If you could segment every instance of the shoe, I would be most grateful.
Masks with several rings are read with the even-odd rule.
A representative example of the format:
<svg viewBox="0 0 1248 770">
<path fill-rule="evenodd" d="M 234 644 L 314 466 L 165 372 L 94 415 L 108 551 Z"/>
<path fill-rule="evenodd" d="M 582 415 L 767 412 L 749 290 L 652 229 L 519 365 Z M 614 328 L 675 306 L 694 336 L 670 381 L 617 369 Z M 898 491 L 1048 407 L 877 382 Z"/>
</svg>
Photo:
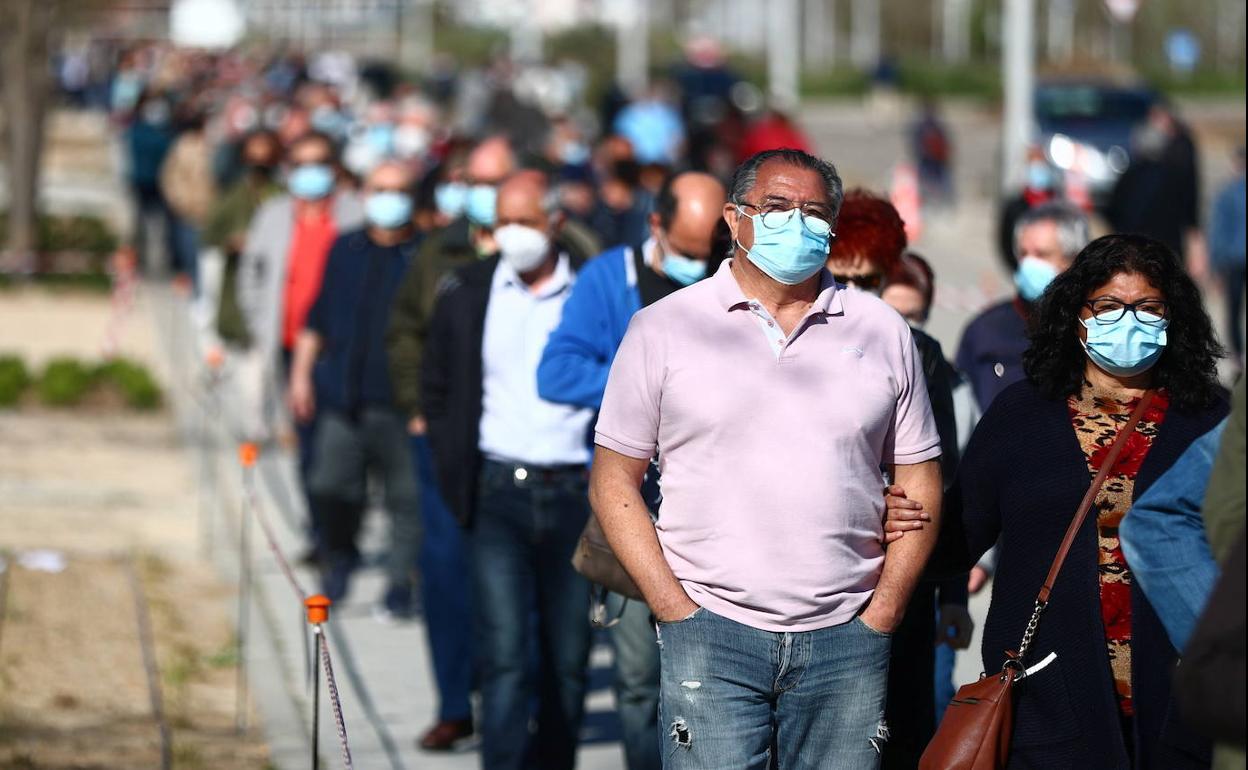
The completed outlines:
<svg viewBox="0 0 1248 770">
<path fill-rule="evenodd" d="M 374 616 L 378 621 L 388 625 L 409 620 L 415 615 L 412 600 L 412 592 L 410 586 L 392 586 L 387 589 L 380 603 L 374 607 Z"/>
<path fill-rule="evenodd" d="M 334 603 L 342 601 L 348 593 L 350 578 L 355 565 L 354 560 L 346 559 L 333 559 L 324 571 L 322 579 L 322 593 Z"/>
<path fill-rule="evenodd" d="M 314 546 L 310 546 L 296 559 L 299 566 L 316 569 L 324 566 L 325 560 L 321 550 Z"/>
<path fill-rule="evenodd" d="M 419 749 L 430 752 L 449 752 L 455 750 L 461 743 L 475 735 L 472 719 L 439 721 L 422 736 L 417 743 Z"/>
</svg>

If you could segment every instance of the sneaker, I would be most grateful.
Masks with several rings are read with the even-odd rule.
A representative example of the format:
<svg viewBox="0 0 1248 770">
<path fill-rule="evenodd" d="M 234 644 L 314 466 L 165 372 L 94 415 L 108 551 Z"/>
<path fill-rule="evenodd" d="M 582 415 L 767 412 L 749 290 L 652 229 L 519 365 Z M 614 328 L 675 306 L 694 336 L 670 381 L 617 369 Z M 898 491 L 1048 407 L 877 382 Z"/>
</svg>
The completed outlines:
<svg viewBox="0 0 1248 770">
<path fill-rule="evenodd" d="M 471 718 L 462 720 L 446 720 L 437 722 L 418 740 L 417 745 L 421 750 L 432 752 L 448 752 L 453 751 L 474 735 L 474 728 Z"/>
<path fill-rule="evenodd" d="M 380 603 L 374 607 L 373 613 L 376 620 L 385 624 L 392 624 L 412 619 L 414 615 L 414 609 L 412 601 L 412 592 L 410 586 L 390 586 L 386 591 Z"/>
</svg>

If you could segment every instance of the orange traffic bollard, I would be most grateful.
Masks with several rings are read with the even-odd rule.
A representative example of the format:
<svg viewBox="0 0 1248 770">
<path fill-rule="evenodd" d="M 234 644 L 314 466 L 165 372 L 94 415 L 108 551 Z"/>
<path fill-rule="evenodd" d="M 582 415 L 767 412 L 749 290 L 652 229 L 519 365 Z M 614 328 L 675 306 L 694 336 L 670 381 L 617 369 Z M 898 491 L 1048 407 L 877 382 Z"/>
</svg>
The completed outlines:
<svg viewBox="0 0 1248 770">
<path fill-rule="evenodd" d="M 247 442 L 240 445 L 239 450 L 240 463 L 245 467 L 253 467 L 257 461 L 258 455 L 258 446 L 254 443 Z"/>
<path fill-rule="evenodd" d="M 328 612 L 329 608 L 332 604 L 332 600 L 322 594 L 317 594 L 309 597 L 304 601 L 308 623 L 313 625 L 320 624 L 327 622 L 329 614 Z"/>
</svg>

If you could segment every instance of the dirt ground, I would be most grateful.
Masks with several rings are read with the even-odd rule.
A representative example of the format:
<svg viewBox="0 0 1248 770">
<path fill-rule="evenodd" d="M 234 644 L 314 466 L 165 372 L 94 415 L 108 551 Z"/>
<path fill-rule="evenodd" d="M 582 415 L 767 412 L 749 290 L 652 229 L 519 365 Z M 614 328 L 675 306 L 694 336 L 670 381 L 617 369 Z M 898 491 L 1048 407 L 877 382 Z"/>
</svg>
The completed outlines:
<svg viewBox="0 0 1248 770">
<path fill-rule="evenodd" d="M 268 754 L 256 728 L 241 736 L 234 733 L 233 587 L 222 583 L 196 551 L 198 497 L 194 456 L 183 449 L 173 414 L 138 415 L 121 412 L 24 410 L 0 414 L 0 645 L 0 768 L 160 768 L 160 734 L 152 709 L 141 649 L 133 573 L 151 619 L 165 713 L 172 732 L 174 768 L 266 768 Z M 28 291 L 0 293 L 0 351 L 20 351 L 34 365 L 56 353 L 96 357 L 109 314 L 108 297 Z M 158 366 L 152 320 L 140 304 L 121 336 L 123 354 Z"/>
</svg>

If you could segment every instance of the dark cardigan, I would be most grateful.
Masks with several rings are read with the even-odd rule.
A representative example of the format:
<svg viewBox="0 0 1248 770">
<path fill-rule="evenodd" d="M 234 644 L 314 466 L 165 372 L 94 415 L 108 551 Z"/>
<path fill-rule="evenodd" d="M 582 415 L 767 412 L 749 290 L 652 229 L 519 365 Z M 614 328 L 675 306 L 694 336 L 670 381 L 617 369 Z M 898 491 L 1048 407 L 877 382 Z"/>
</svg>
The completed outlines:
<svg viewBox="0 0 1248 770">
<path fill-rule="evenodd" d="M 1124 743 L 1101 619 L 1095 516 L 1090 515 L 1076 538 L 1044 612 L 1028 660 L 1032 664 L 1053 651 L 1058 656 L 1050 666 L 1019 685 L 1010 767 L 1050 770 L 1178 770 L 1209 767 L 1209 744 L 1177 722 L 1169 681 L 1177 657 L 1160 622 L 1137 585 L 1132 585 L 1132 670 L 1134 711 L 1133 764 Z M 945 520 L 937 557 L 938 571 L 966 569 L 999 539 L 998 564 L 982 647 L 984 671 L 1000 671 L 1006 649 L 1017 649 L 1037 594 L 1068 525 L 1091 481 L 1085 457 L 1072 427 L 1065 400 L 1045 399 L 1029 381 L 1009 386 L 994 401 L 973 434 L 962 461 Z M 1133 487 L 1136 498 L 1158 479 L 1194 440 L 1213 428 L 1228 412 L 1225 401 L 1192 413 L 1170 408 Z"/>
</svg>

